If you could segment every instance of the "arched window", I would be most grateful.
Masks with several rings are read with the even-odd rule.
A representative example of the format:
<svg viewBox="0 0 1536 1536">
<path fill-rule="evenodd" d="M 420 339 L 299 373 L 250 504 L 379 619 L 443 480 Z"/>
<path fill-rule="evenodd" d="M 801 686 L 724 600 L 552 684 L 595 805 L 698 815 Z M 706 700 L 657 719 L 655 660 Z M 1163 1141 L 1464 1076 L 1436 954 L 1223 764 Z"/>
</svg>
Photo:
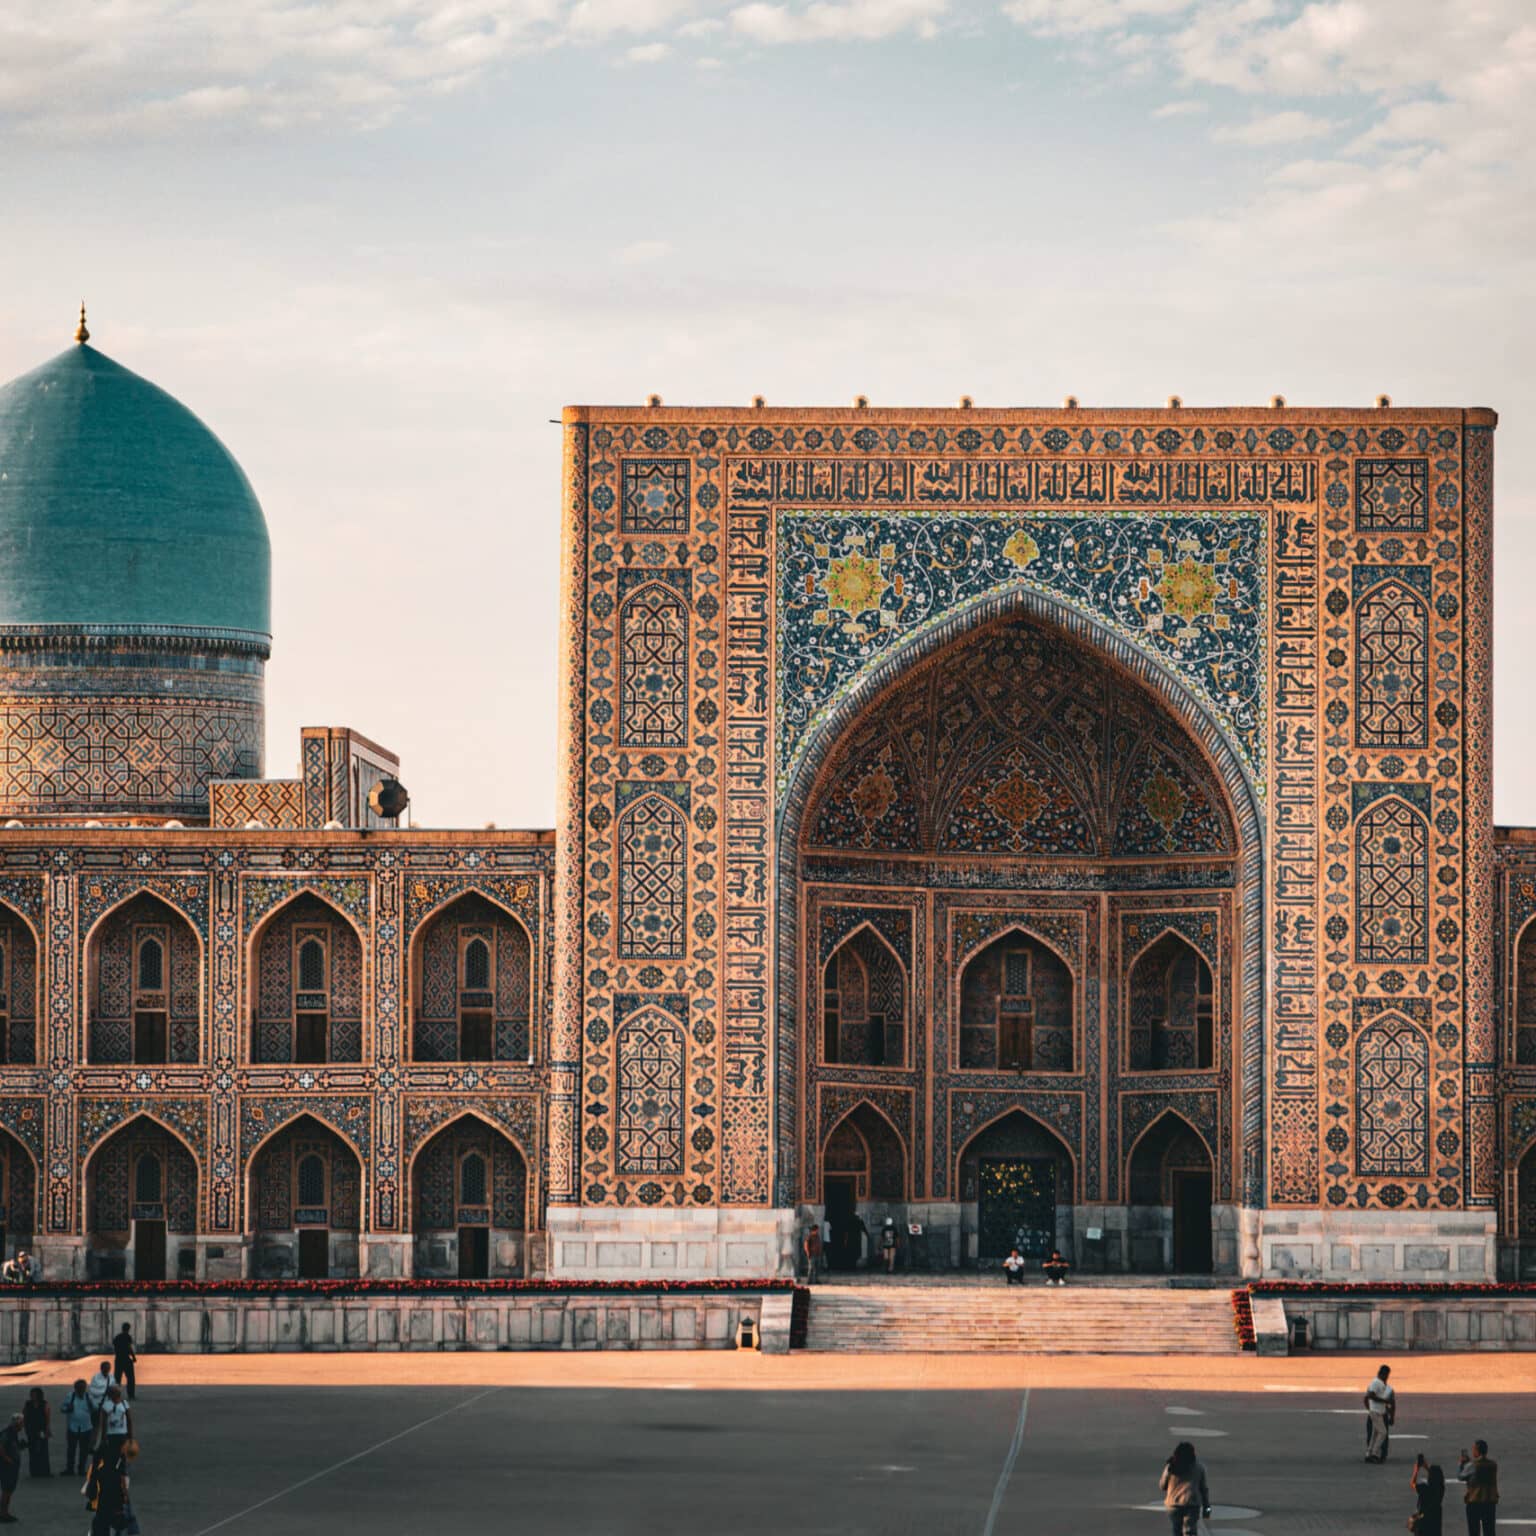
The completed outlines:
<svg viewBox="0 0 1536 1536">
<path fill-rule="evenodd" d="M 465 990 L 486 991 L 490 989 L 492 972 L 490 947 L 484 938 L 476 936 L 468 941 L 464 949 L 464 986 Z"/>
<path fill-rule="evenodd" d="M 136 1205 L 155 1205 L 161 1202 L 163 1195 L 163 1172 L 160 1160 L 156 1154 L 147 1152 L 140 1155 L 135 1166 L 134 1199 Z"/>
<path fill-rule="evenodd" d="M 304 937 L 299 946 L 298 965 L 300 991 L 317 992 L 326 989 L 326 956 L 324 944 L 318 934 Z"/>
<path fill-rule="evenodd" d="M 685 958 L 687 828 L 683 814 L 674 804 L 656 794 L 647 794 L 624 810 L 618 826 L 618 938 L 620 959 L 673 960 Z"/>
<path fill-rule="evenodd" d="M 1356 665 L 1356 745 L 1365 748 L 1423 748 L 1428 745 L 1430 624 L 1427 603 L 1405 583 L 1395 579 L 1382 582 L 1357 600 L 1355 611 Z M 1416 567 L 1408 569 L 1427 581 L 1428 568 Z"/>
<path fill-rule="evenodd" d="M 1528 922 L 1518 938 L 1515 951 L 1514 1042 L 1516 1063 L 1520 1065 L 1536 1065 L 1536 920 Z M 1536 1230 L 1530 1236 L 1536 1240 Z"/>
<path fill-rule="evenodd" d="M 1355 1094 L 1357 1110 L 1356 1173 L 1363 1177 L 1426 1178 L 1430 1171 L 1430 1051 L 1425 1034 L 1402 1017 L 1386 1015 L 1361 1033 L 1356 1042 Z"/>
<path fill-rule="evenodd" d="M 682 601 L 667 588 L 653 583 L 630 596 L 621 609 L 619 621 L 620 678 L 618 735 L 620 747 L 678 747 L 687 745 L 687 681 L 688 615 Z"/>
<path fill-rule="evenodd" d="M 1209 1069 L 1214 1063 L 1214 981 L 1211 967 L 1189 942 L 1169 931 L 1156 940 L 1134 961 L 1128 984 L 1128 1015 L 1126 1025 L 1128 1064 L 1131 1071 L 1181 1071 Z"/>
<path fill-rule="evenodd" d="M 298 1161 L 296 1173 L 297 1204 L 302 1207 L 313 1208 L 323 1208 L 326 1204 L 326 1168 L 324 1159 L 317 1153 L 304 1154 Z"/>
<path fill-rule="evenodd" d="M 142 992 L 161 992 L 164 988 L 164 951 L 161 941 L 154 937 L 145 937 L 140 942 L 137 953 L 137 989 Z"/>
<path fill-rule="evenodd" d="M 870 1066 L 902 1066 L 905 1052 L 906 978 L 899 958 L 869 927 L 864 925 L 842 942 L 830 957 L 824 970 L 822 1058 L 825 1063 Z"/>
<path fill-rule="evenodd" d="M 1429 906 L 1428 827 L 1424 816 L 1405 800 L 1394 795 L 1378 801 L 1360 815 L 1356 825 L 1356 963 L 1427 964 L 1428 958 Z"/>
<path fill-rule="evenodd" d="M 466 1206 L 481 1206 L 486 1205 L 488 1184 L 486 1160 L 479 1152 L 468 1152 L 460 1162 L 460 1204 Z"/>
<path fill-rule="evenodd" d="M 1072 1071 L 1074 1060 L 1074 984 L 1072 974 L 1059 955 L 1031 935 L 1011 930 L 992 942 L 966 962 L 960 981 L 959 1067 L 971 1070 L 1050 1072 Z"/>
</svg>

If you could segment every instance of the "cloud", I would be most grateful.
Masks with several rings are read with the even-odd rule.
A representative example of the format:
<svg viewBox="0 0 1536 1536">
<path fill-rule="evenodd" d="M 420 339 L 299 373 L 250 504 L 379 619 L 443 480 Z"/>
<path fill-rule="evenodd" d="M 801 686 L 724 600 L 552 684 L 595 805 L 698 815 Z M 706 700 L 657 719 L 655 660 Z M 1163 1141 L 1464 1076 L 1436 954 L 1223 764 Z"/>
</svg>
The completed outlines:
<svg viewBox="0 0 1536 1536">
<path fill-rule="evenodd" d="M 1094 33 L 1123 31 L 1150 19 L 1165 19 L 1188 11 L 1194 0 L 1008 0 L 1002 7 L 1003 15 L 1041 36 L 1077 36 Z"/>
<path fill-rule="evenodd" d="M 802 7 L 757 0 L 732 10 L 729 21 L 740 35 L 754 42 L 773 45 L 819 41 L 880 40 L 913 30 L 921 36 L 932 36 L 949 0 L 818 0 Z"/>
<path fill-rule="evenodd" d="M 635 241 L 617 250 L 614 259 L 618 264 L 631 267 L 649 265 L 664 260 L 672 254 L 673 248 L 670 242 L 658 239 Z"/>
<path fill-rule="evenodd" d="M 1260 147 L 1291 144 L 1322 136 L 1332 131 L 1336 125 L 1328 119 L 1298 110 L 1286 110 L 1253 118 L 1245 124 L 1217 128 L 1212 135 L 1215 140 Z"/>
<path fill-rule="evenodd" d="M 1155 109 L 1151 114 L 1154 119 L 1164 119 L 1203 114 L 1209 109 L 1204 101 L 1192 99 L 1183 99 L 1167 103 Z"/>
<path fill-rule="evenodd" d="M 639 64 L 647 64 L 663 61 L 671 55 L 672 49 L 669 44 L 657 41 L 635 46 L 627 50 L 625 57 L 628 62 Z"/>
</svg>

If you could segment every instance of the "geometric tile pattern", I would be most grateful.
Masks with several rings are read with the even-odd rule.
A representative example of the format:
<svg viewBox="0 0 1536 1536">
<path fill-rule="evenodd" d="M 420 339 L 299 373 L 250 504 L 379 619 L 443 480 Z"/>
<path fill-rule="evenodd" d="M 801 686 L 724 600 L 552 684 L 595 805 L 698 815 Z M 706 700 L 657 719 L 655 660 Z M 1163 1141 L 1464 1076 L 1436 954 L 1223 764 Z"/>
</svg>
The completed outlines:
<svg viewBox="0 0 1536 1536">
<path fill-rule="evenodd" d="M 1428 958 L 1430 908 L 1429 897 L 1429 830 L 1422 813 L 1400 796 L 1395 794 L 1377 800 L 1358 820 L 1355 831 L 1356 899 L 1356 958 L 1360 964 L 1424 964 Z"/>
<path fill-rule="evenodd" d="M 1355 529 L 1359 532 L 1381 532 L 1402 533 L 1425 532 L 1429 530 L 1428 460 L 1420 458 L 1394 459 L 1360 458 L 1355 461 Z"/>
<path fill-rule="evenodd" d="M 617 1155 L 620 1172 L 633 1175 L 679 1175 L 683 1170 L 682 1149 L 686 1045 L 683 1029 L 658 1007 L 635 1014 L 618 1030 Z"/>
<path fill-rule="evenodd" d="M 1355 1089 L 1357 1116 L 1356 1169 L 1361 1176 L 1397 1178 L 1426 1178 L 1430 1172 L 1430 1091 L 1429 1042 L 1422 1030 L 1400 1016 L 1385 1013 L 1360 1032 L 1355 1043 Z"/>
<path fill-rule="evenodd" d="M 1421 585 L 1427 591 L 1430 573 L 1426 566 L 1403 572 L 1414 578 L 1413 585 L 1370 567 L 1356 567 L 1356 589 L 1364 578 L 1380 574 L 1383 578 L 1355 602 L 1356 742 L 1358 747 L 1407 749 L 1428 747 L 1430 696 L 1429 662 L 1430 620 L 1427 600 L 1414 588 Z"/>
<path fill-rule="evenodd" d="M 629 747 L 680 747 L 686 745 L 688 613 L 676 594 L 654 583 L 630 595 L 622 606 L 619 619 L 621 661 L 620 744 Z"/>
</svg>

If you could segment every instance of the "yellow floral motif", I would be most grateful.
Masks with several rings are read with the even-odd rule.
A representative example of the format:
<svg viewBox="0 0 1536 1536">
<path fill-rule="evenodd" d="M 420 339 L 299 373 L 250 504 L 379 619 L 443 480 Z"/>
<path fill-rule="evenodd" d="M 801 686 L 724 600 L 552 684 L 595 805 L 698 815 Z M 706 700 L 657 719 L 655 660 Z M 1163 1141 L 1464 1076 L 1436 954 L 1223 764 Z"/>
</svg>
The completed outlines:
<svg viewBox="0 0 1536 1536">
<path fill-rule="evenodd" d="M 1158 592 L 1166 612 L 1188 622 L 1200 616 L 1213 613 L 1218 587 L 1212 566 L 1202 564 L 1191 557 L 1187 557 L 1176 565 L 1166 569 L 1158 586 Z"/>
<path fill-rule="evenodd" d="M 1151 818 L 1168 832 L 1184 811 L 1186 800 L 1184 792 L 1178 784 L 1159 768 L 1148 781 L 1141 796 L 1142 804 Z"/>
<path fill-rule="evenodd" d="M 985 804 L 996 814 L 1016 830 L 1037 819 L 1049 804 L 1049 797 L 1039 786 L 1016 767 L 1008 776 L 994 785 L 986 797 Z"/>
<path fill-rule="evenodd" d="M 852 618 L 878 606 L 881 597 L 889 585 L 882 573 L 879 561 L 859 553 L 853 553 L 830 561 L 824 584 L 830 609 L 845 612 Z"/>
<path fill-rule="evenodd" d="M 883 767 L 875 767 L 865 775 L 850 793 L 850 803 L 857 814 L 869 827 L 881 820 L 898 797 L 895 783 Z"/>
<path fill-rule="evenodd" d="M 1019 569 L 1025 569 L 1041 555 L 1038 544 L 1028 532 L 1022 529 L 1013 533 L 1003 546 L 1003 554 Z"/>
</svg>

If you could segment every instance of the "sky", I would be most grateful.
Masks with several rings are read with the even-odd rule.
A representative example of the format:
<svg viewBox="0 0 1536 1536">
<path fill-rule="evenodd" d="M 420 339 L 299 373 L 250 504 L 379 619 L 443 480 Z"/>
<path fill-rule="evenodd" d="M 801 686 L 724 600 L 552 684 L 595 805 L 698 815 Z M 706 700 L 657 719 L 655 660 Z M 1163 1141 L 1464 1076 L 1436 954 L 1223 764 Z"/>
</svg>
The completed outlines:
<svg viewBox="0 0 1536 1536">
<path fill-rule="evenodd" d="M 400 752 L 418 825 L 551 826 L 554 814 L 560 407 L 578 403 L 832 404 L 1021 405 L 1233 404 L 1368 405 L 1384 391 L 1399 404 L 1496 407 L 1496 818 L 1536 824 L 1536 723 L 1524 658 L 1536 653 L 1536 325 L 1536 8 L 1527 0 L 341 0 L 7 0 L 0 12 L 0 380 L 28 370 L 67 345 L 82 294 L 99 348 L 174 393 L 223 437 L 254 483 L 273 533 L 275 642 L 268 674 L 268 774 L 294 773 L 301 724 L 349 724 Z"/>
</svg>

